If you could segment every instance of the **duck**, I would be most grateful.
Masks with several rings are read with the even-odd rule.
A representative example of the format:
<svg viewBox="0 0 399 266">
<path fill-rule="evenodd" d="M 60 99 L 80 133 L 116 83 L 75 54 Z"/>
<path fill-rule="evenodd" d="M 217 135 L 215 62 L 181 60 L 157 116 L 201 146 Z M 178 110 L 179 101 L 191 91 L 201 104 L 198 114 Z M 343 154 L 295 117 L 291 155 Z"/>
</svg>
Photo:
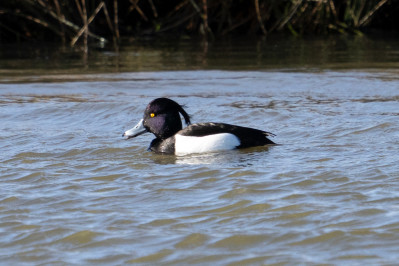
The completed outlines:
<svg viewBox="0 0 399 266">
<path fill-rule="evenodd" d="M 148 150 L 156 153 L 182 155 L 197 153 L 217 152 L 235 149 L 240 149 L 258 146 L 275 145 L 268 137 L 276 136 L 273 133 L 257 129 L 223 123 L 216 123 L 212 122 L 191 124 L 191 116 L 184 110 L 183 106 L 171 99 L 167 98 L 156 98 L 149 103 L 145 109 L 143 118 L 132 128 L 124 132 L 122 136 L 127 140 L 141 135 L 148 132 L 154 134 L 156 138 L 151 141 Z M 187 126 L 183 129 L 181 114 Z"/>
</svg>

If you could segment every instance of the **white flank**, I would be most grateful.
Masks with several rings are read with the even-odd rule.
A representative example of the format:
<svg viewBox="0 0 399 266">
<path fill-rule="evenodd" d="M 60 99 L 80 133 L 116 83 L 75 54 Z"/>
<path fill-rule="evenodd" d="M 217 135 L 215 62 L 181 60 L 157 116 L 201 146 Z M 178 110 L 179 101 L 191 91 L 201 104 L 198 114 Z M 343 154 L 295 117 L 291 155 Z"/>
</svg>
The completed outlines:
<svg viewBox="0 0 399 266">
<path fill-rule="evenodd" d="M 240 141 L 235 135 L 228 133 L 222 133 L 206 136 L 201 137 L 189 136 L 184 136 L 177 134 L 175 136 L 175 155 L 181 155 L 193 153 L 203 153 L 216 151 L 229 150 L 233 149 L 240 145 Z"/>
</svg>

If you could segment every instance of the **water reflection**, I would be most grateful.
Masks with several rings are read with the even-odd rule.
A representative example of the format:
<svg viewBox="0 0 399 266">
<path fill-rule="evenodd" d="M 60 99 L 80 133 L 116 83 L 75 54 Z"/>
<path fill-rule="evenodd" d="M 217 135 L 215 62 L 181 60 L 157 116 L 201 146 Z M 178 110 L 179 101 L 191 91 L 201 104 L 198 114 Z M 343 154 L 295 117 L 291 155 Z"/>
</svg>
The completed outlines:
<svg viewBox="0 0 399 266">
<path fill-rule="evenodd" d="M 268 151 L 277 145 L 272 146 L 268 146 L 254 147 L 245 149 L 224 151 L 222 152 L 215 152 L 199 154 L 192 154 L 181 156 L 167 155 L 152 153 L 148 156 L 154 163 L 159 164 L 197 165 L 212 165 L 216 166 L 219 165 L 225 167 L 246 167 L 259 164 L 262 161 L 268 161 Z"/>
<path fill-rule="evenodd" d="M 274 69 L 298 69 L 307 70 L 354 68 L 397 68 L 399 60 L 399 38 L 375 38 L 364 36 L 333 36 L 335 37 L 301 39 L 281 37 L 248 40 L 236 39 L 228 39 L 211 42 L 205 45 L 199 40 L 142 40 L 120 46 L 117 52 L 113 47 L 97 48 L 92 48 L 86 59 L 80 52 L 64 47 L 45 45 L 13 45 L 1 44 L 0 55 L 0 75 L 14 76 L 22 73 L 34 75 L 65 73 L 75 74 L 99 72 L 107 73 L 116 72 L 168 70 L 223 69 L 235 70 Z"/>
</svg>

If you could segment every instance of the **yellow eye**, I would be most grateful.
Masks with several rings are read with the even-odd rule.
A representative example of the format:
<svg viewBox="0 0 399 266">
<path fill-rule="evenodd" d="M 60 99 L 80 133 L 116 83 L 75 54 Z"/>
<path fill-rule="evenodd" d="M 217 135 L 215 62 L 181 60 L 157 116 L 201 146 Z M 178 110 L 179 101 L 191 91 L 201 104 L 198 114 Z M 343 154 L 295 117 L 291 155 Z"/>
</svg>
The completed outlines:
<svg viewBox="0 0 399 266">
<path fill-rule="evenodd" d="M 153 113 L 151 113 L 150 116 L 152 118 L 156 115 Z"/>
</svg>

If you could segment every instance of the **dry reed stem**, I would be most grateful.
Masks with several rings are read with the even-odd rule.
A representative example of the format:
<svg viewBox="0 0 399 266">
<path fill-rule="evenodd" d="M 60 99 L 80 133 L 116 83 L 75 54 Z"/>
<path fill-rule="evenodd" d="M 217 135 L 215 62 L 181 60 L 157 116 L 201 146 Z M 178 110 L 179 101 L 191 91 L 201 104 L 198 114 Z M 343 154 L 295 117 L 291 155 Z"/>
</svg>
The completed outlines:
<svg viewBox="0 0 399 266">
<path fill-rule="evenodd" d="M 321 10 L 320 6 L 322 6 L 323 2 L 321 1 L 319 1 L 313 9 L 312 13 L 311 14 L 312 18 L 315 14 L 316 18 L 315 18 L 313 23 L 315 26 L 319 25 L 320 21 L 321 14 L 320 10 Z"/>
<path fill-rule="evenodd" d="M 114 21 L 115 33 L 117 41 L 119 41 L 120 37 L 119 29 L 118 14 L 118 0 L 114 0 Z"/>
<path fill-rule="evenodd" d="M 56 8 L 57 16 L 63 18 L 64 18 L 64 16 L 61 12 L 61 10 L 60 5 L 58 0 L 54 0 L 54 4 Z M 62 34 L 62 42 L 64 43 L 66 42 L 66 38 L 65 29 L 64 25 L 59 21 L 60 26 Z"/>
<path fill-rule="evenodd" d="M 190 19 L 196 15 L 193 13 L 190 14 L 177 21 L 170 25 L 166 27 L 164 27 L 160 30 L 157 32 L 165 32 L 169 30 L 173 29 L 177 27 Z"/>
<path fill-rule="evenodd" d="M 18 14 L 18 15 L 23 17 L 38 24 L 44 26 L 42 27 L 51 28 L 49 24 L 48 23 L 37 18 L 33 17 L 29 15 L 22 14 Z M 53 31 L 58 34 L 60 34 L 56 31 Z"/>
<path fill-rule="evenodd" d="M 84 34 L 84 52 L 87 56 L 88 50 L 88 31 L 89 33 L 88 27 L 89 23 L 88 22 L 87 15 L 86 2 L 85 0 L 81 0 L 83 15 L 82 17 L 84 26 L 83 28 Z"/>
<path fill-rule="evenodd" d="M 104 2 L 100 2 L 103 4 L 103 11 L 107 21 L 107 23 L 113 35 L 114 46 L 115 45 L 117 45 L 117 43 L 119 39 L 118 39 L 114 28 L 111 21 L 107 8 Z"/>
<path fill-rule="evenodd" d="M 333 0 L 329 0 L 330 8 L 331 11 L 334 16 L 335 20 L 338 21 L 338 17 L 335 6 Z"/>
<path fill-rule="evenodd" d="M 368 22 L 368 21 L 376 11 L 380 8 L 389 1 L 387 0 L 381 0 L 376 6 L 361 19 L 359 23 L 359 26 L 361 26 Z"/>
<path fill-rule="evenodd" d="M 263 21 L 261 15 L 259 5 L 259 0 L 255 0 L 255 8 L 259 25 L 263 34 L 266 35 L 267 35 L 267 32 L 263 23 Z"/>
<path fill-rule="evenodd" d="M 202 0 L 203 9 L 203 13 L 201 17 L 202 17 L 203 21 L 204 31 L 203 35 L 204 33 L 205 38 L 207 38 L 208 33 L 212 32 L 211 31 L 208 25 L 208 13 L 207 0 Z"/>
<path fill-rule="evenodd" d="M 158 16 L 158 14 L 155 6 L 152 0 L 149 0 L 149 2 L 153 11 L 153 14 L 156 19 Z"/>
<path fill-rule="evenodd" d="M 137 11 L 145 21 L 148 21 L 148 19 L 145 14 L 138 5 L 138 2 L 141 0 L 130 0 L 131 5 L 132 4 L 129 9 L 128 13 L 133 12 L 131 11 L 137 10 Z"/>
<path fill-rule="evenodd" d="M 76 5 L 79 13 L 80 17 L 83 17 L 83 13 L 81 5 L 79 1 L 80 0 L 75 0 Z"/>
<path fill-rule="evenodd" d="M 186 1 L 183 1 L 179 4 L 175 6 L 174 11 L 175 12 L 176 12 L 186 5 L 187 5 L 188 1 L 189 0 L 184 0 Z M 171 14 L 169 13 L 167 16 L 168 16 Z"/>
<path fill-rule="evenodd" d="M 297 0 L 292 7 L 289 13 L 282 22 L 277 28 L 279 30 L 281 30 L 289 21 L 295 13 L 299 6 L 301 5 L 302 1 L 303 0 Z"/>
<path fill-rule="evenodd" d="M 104 1 L 103 0 L 100 4 L 104 5 L 103 6 L 103 11 L 106 18 L 107 23 L 110 29 L 114 36 L 115 36 L 115 31 L 110 18 L 106 5 Z"/>
<path fill-rule="evenodd" d="M 89 31 L 88 28 L 89 24 L 93 21 L 95 17 L 98 13 L 104 6 L 104 2 L 101 2 L 97 7 L 89 19 L 87 19 L 87 15 L 85 10 L 85 7 L 82 8 L 84 16 L 86 13 L 86 16 L 83 17 L 84 25 L 78 32 L 71 42 L 71 46 L 74 46 L 76 42 L 84 32 L 85 34 L 84 41 L 86 46 L 86 44 L 88 35 L 89 35 Z M 86 0 L 82 0 L 83 3 Z"/>
<path fill-rule="evenodd" d="M 189 0 L 192 5 L 194 8 L 198 13 L 199 14 L 201 15 L 201 11 L 197 4 L 196 4 L 194 0 Z"/>
<path fill-rule="evenodd" d="M 242 19 L 236 23 L 232 25 L 227 29 L 222 32 L 222 35 L 225 35 L 237 28 L 241 26 L 251 20 L 252 17 L 249 14 L 246 18 Z"/>
</svg>

